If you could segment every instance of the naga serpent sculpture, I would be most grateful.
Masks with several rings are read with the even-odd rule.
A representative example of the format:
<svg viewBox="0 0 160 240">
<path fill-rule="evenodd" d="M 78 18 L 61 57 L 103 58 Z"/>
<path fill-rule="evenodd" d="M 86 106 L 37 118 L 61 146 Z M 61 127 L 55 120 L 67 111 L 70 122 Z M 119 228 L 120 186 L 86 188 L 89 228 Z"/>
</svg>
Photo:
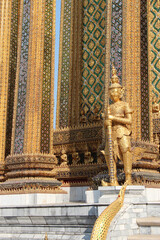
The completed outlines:
<svg viewBox="0 0 160 240">
<path fill-rule="evenodd" d="M 127 186 L 127 182 L 125 182 L 125 183 L 122 187 L 118 195 L 117 199 L 108 206 L 100 215 L 97 219 L 94 225 L 91 236 L 90 240 L 106 240 L 107 235 L 109 227 L 111 223 L 111 222 L 115 216 L 121 208 L 123 204 L 125 192 Z"/>
</svg>

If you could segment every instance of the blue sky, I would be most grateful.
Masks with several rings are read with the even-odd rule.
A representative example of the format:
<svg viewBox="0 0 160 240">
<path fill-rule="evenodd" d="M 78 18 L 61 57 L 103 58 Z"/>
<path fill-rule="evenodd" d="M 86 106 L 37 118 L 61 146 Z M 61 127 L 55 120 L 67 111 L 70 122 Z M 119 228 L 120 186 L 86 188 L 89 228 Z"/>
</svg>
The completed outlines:
<svg viewBox="0 0 160 240">
<path fill-rule="evenodd" d="M 55 49 L 55 76 L 54 93 L 54 127 L 55 129 L 56 121 L 56 113 L 57 97 L 57 91 L 58 75 L 58 68 L 59 52 L 59 46 L 60 30 L 60 20 L 61 4 L 61 0 L 56 0 L 56 32 Z"/>
</svg>

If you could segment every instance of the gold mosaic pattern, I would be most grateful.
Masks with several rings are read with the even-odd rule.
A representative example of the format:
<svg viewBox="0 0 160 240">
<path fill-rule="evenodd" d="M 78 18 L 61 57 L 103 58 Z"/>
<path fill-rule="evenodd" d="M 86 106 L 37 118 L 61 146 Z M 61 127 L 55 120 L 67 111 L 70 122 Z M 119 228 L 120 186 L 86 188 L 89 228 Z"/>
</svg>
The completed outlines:
<svg viewBox="0 0 160 240">
<path fill-rule="evenodd" d="M 141 26 L 141 135 L 143 140 L 150 140 L 150 129 L 149 108 L 149 85 L 148 66 L 148 39 L 147 12 L 147 1 L 145 0 L 141 0 L 140 4 L 141 14 L 140 18 Z"/>
<path fill-rule="evenodd" d="M 68 126 L 69 112 L 69 102 L 70 76 L 71 58 L 70 60 L 71 54 L 71 39 L 72 21 L 72 17 L 71 13 L 72 7 L 72 0 L 62 0 L 61 9 L 61 23 L 60 44 L 59 71 L 58 88 L 58 101 L 57 116 L 56 125 L 61 127 L 65 127 Z"/>
<path fill-rule="evenodd" d="M 117 71 L 117 75 L 119 78 L 121 84 L 122 82 L 122 62 L 123 64 L 122 57 L 122 49 L 123 31 L 123 1 L 121 0 L 112 0 L 112 9 L 111 28 L 111 63 L 113 63 Z"/>
<path fill-rule="evenodd" d="M 70 80 L 69 101 L 69 119 L 68 126 L 70 126 L 79 125 L 80 121 L 79 115 L 80 109 L 80 98 L 81 88 L 82 68 L 82 38 L 83 18 L 83 1 L 75 0 L 72 3 L 72 7 L 71 11 L 72 19 L 71 40 L 72 44 L 70 50 L 70 70 L 71 68 L 70 75 Z"/>
<path fill-rule="evenodd" d="M 19 28 L 19 45 L 17 75 L 15 92 L 16 94 L 14 108 L 14 124 L 12 140 L 12 154 L 20 154 L 27 151 L 32 152 L 38 152 L 40 151 L 49 153 L 52 148 L 53 137 L 51 133 L 53 125 L 53 95 L 52 90 L 54 87 L 54 54 L 55 32 L 54 28 L 55 26 L 55 1 L 52 0 L 48 1 L 41 0 L 41 2 L 35 1 L 33 2 L 29 0 L 21 0 Z"/>
<path fill-rule="evenodd" d="M 124 0 L 123 3 L 123 40 L 123 69 L 122 73 L 123 85 L 125 88 L 125 100 L 129 103 L 130 107 L 134 110 L 133 114 L 132 125 L 132 135 L 133 139 L 141 139 L 141 92 L 140 59 L 140 0 Z"/>
<path fill-rule="evenodd" d="M 26 101 L 26 96 L 28 69 L 28 64 L 29 44 L 29 40 L 30 18 L 30 0 L 21 0 L 20 5 L 20 15 L 19 19 L 18 48 L 18 52 L 17 71 L 16 75 L 15 92 L 14 113 L 13 122 L 12 139 L 12 143 L 11 152 L 15 154 L 21 153 L 23 152 L 24 140 L 25 117 Z"/>
<path fill-rule="evenodd" d="M 50 0 L 45 2 L 45 24 L 44 29 L 45 27 L 44 34 L 44 62 L 43 73 L 42 94 L 42 113 L 41 134 L 41 152 L 49 153 L 50 149 L 50 127 L 54 127 L 50 125 L 50 119 L 51 111 L 50 113 L 51 107 L 51 81 L 52 73 L 51 69 L 52 65 L 51 66 L 52 60 L 52 46 L 53 48 L 52 44 L 52 28 L 53 6 L 53 2 L 54 1 Z"/>
<path fill-rule="evenodd" d="M 18 36 L 18 19 L 19 1 L 17 0 L 16 1 L 12 1 L 12 6 L 11 25 L 11 32 L 10 51 L 10 58 L 9 77 L 8 96 L 8 101 L 7 116 L 7 120 L 6 139 L 6 152 L 5 154 L 6 156 L 10 154 L 11 147 L 11 143 L 12 125 L 13 115 L 14 99 L 14 95 L 15 83 L 17 67 L 17 56 Z"/>
<path fill-rule="evenodd" d="M 41 79 L 43 78 L 43 73 L 44 41 L 44 26 L 45 0 L 35 0 L 31 2 L 31 14 L 30 19 L 31 23 L 30 27 L 29 52 L 28 67 L 27 88 L 26 109 L 25 124 L 24 147 L 24 153 L 35 153 L 40 151 L 41 116 L 42 102 L 42 83 Z"/>
<path fill-rule="evenodd" d="M 0 120 L 1 118 L 0 125 L 0 163 L 4 162 L 5 154 L 6 131 L 7 108 L 7 104 L 8 86 L 9 66 L 9 61 L 10 45 L 11 15 L 11 7 L 12 1 L 8 0 L 2 0 L 0 4 L 0 22 L 1 20 L 0 29 L 0 49 L 1 63 L 4 63 L 0 65 Z"/>
</svg>

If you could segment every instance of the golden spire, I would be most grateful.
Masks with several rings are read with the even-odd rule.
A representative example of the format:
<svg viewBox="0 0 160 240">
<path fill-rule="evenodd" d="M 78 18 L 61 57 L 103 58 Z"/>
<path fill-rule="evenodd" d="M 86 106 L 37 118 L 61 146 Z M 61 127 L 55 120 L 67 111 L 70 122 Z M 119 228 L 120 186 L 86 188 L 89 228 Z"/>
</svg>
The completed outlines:
<svg viewBox="0 0 160 240">
<path fill-rule="evenodd" d="M 116 69 L 114 65 L 112 65 L 112 70 L 111 85 L 110 84 L 109 89 L 116 88 L 122 88 L 122 87 L 119 82 L 119 78 L 118 78 Z"/>
</svg>

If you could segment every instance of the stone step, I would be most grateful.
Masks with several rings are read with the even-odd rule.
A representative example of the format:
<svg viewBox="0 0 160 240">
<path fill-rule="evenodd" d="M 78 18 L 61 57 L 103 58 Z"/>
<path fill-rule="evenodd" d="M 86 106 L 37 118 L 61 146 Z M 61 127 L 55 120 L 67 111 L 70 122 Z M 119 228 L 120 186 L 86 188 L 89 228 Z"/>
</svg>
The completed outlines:
<svg viewBox="0 0 160 240">
<path fill-rule="evenodd" d="M 0 240 L 33 240 L 44 240 L 45 233 L 48 233 L 48 240 L 57 240 L 61 239 L 68 240 L 90 240 L 92 229 L 95 221 L 97 217 L 97 204 L 89 204 L 73 203 L 71 204 L 51 205 L 20 207 L 4 207 L 0 208 Z"/>
<path fill-rule="evenodd" d="M 45 234 L 13 234 L 10 233 L 6 234 L 0 233 L 0 240 L 33 240 L 44 240 L 45 238 Z M 60 235 L 53 232 L 48 234 L 48 240 L 85 240 L 90 240 L 91 234 L 64 234 Z"/>
<path fill-rule="evenodd" d="M 55 225 L 62 225 L 60 226 L 70 225 L 75 226 L 73 225 L 86 226 L 93 225 L 96 219 L 96 216 L 13 216 L 2 216 L 4 217 L 0 217 L 0 226 L 5 225 L 3 226 L 10 225 L 8 226 L 15 225 L 13 226 L 24 225 L 50 225 L 54 226 Z"/>
<path fill-rule="evenodd" d="M 58 234 L 63 235 L 64 233 L 69 235 L 70 234 L 78 234 L 91 233 L 92 231 L 93 226 L 87 226 L 89 225 L 84 226 L 74 225 L 76 226 L 66 225 L 65 227 L 60 225 L 51 226 L 49 225 L 35 226 L 37 225 L 29 226 L 30 225 L 22 226 L 6 226 L 2 225 L 4 226 L 0 226 L 0 233 L 4 233 L 9 234 L 9 233 L 16 234 L 16 233 L 19 234 L 21 233 L 26 234 L 36 234 L 45 232 L 49 233 L 51 232 L 55 232 L 55 234 Z"/>
<path fill-rule="evenodd" d="M 132 236 L 130 236 L 126 239 L 129 240 L 160 240 L 160 235 L 136 235 Z"/>
<path fill-rule="evenodd" d="M 137 222 L 138 226 L 142 226 L 140 227 L 144 226 L 148 227 L 149 226 L 160 226 L 160 217 L 148 217 L 144 218 L 138 218 L 136 222 Z"/>
</svg>

